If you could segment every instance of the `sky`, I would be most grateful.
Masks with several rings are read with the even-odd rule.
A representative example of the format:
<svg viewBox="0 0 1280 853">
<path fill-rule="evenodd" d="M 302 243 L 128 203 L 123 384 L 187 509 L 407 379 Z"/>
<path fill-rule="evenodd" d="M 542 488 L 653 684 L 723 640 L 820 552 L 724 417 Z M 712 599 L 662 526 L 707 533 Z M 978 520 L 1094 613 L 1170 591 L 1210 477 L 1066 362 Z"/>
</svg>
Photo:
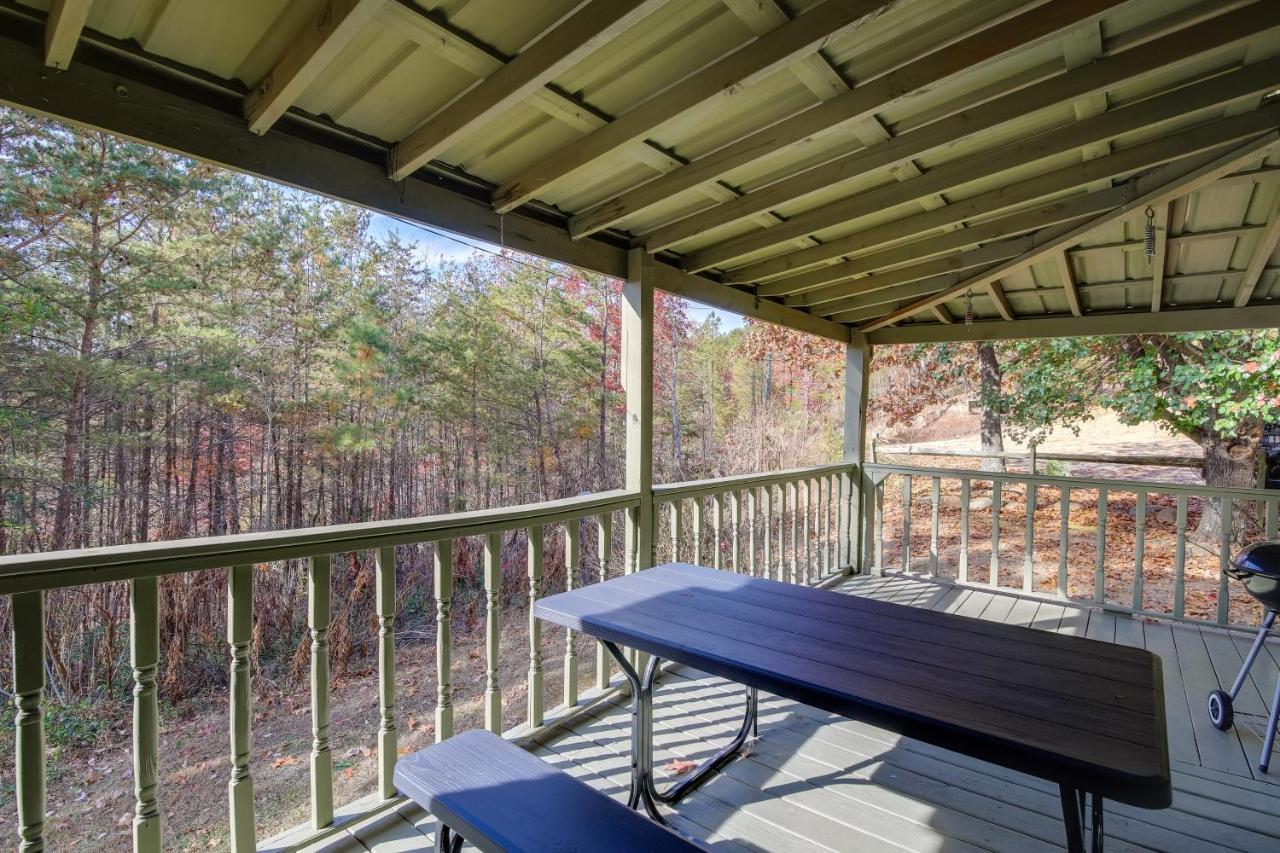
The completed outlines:
<svg viewBox="0 0 1280 853">
<path fill-rule="evenodd" d="M 397 233 L 402 240 L 414 242 L 417 246 L 420 258 L 426 265 L 435 266 L 444 261 L 463 261 L 478 249 L 497 253 L 500 247 L 471 238 L 444 236 L 381 214 L 373 213 L 371 230 L 377 237 Z M 689 316 L 695 322 L 701 322 L 712 316 L 718 316 L 721 329 L 725 331 L 741 328 L 743 324 L 742 315 L 703 306 L 698 303 L 689 301 Z"/>
</svg>

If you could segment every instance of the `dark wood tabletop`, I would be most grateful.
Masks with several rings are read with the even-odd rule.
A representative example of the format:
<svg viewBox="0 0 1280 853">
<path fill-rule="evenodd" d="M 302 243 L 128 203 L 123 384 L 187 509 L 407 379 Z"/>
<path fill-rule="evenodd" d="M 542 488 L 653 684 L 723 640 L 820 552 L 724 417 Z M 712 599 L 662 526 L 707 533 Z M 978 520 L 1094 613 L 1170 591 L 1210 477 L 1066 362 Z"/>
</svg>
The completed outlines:
<svg viewBox="0 0 1280 853">
<path fill-rule="evenodd" d="M 669 564 L 539 600 L 534 607 L 538 618 L 831 712 L 873 722 L 905 735 L 1120 802 L 1162 809 L 1172 801 L 1160 660 L 1145 650 L 981 620 L 683 564 Z"/>
</svg>

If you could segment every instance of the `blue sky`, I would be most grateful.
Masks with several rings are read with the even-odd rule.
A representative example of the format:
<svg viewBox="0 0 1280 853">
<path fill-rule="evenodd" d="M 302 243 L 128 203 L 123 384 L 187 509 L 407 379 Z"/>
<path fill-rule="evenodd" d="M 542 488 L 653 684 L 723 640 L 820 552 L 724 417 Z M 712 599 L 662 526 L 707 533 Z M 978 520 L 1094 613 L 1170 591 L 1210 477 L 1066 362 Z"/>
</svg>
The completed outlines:
<svg viewBox="0 0 1280 853">
<path fill-rule="evenodd" d="M 404 240 L 416 243 L 420 257 L 424 263 L 434 266 L 444 261 L 462 261 L 474 251 L 473 246 L 496 252 L 498 247 L 482 241 L 461 237 L 450 239 L 375 212 L 372 216 L 372 232 L 378 236 L 396 233 Z M 720 318 L 721 328 L 727 331 L 743 326 L 743 319 L 740 315 L 722 310 L 705 307 L 695 302 L 689 302 L 689 316 L 696 322 L 701 322 L 713 314 Z"/>
</svg>

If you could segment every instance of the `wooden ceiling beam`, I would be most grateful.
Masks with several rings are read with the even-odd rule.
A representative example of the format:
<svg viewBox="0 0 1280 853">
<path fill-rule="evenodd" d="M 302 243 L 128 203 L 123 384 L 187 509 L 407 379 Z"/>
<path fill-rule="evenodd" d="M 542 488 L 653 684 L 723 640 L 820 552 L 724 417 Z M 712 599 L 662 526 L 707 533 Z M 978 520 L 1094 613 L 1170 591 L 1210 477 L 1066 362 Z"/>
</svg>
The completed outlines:
<svg viewBox="0 0 1280 853">
<path fill-rule="evenodd" d="M 566 145 L 496 188 L 492 204 L 498 212 L 507 212 L 528 201 L 555 182 L 629 144 L 640 141 L 658 127 L 692 109 L 717 102 L 783 68 L 798 59 L 817 50 L 897 0 L 826 0 L 775 30 L 752 41 L 644 101 L 599 130 Z"/>
<path fill-rule="evenodd" d="M 894 167 L 963 139 L 1070 100 L 1104 94 L 1108 89 L 1201 54 L 1256 36 L 1260 29 L 1280 25 L 1280 6 L 1261 10 L 1228 14 L 1195 29 L 1179 31 L 1134 49 L 1081 66 L 1034 86 L 1017 89 L 943 121 L 936 121 L 886 141 L 850 153 L 825 164 L 780 179 L 735 199 L 648 231 L 638 231 L 649 251 L 659 251 L 702 233 L 799 200 L 882 169 Z"/>
<path fill-rule="evenodd" d="M 503 111 L 526 99 L 554 78 L 664 4 L 667 0 L 591 0 L 543 34 L 517 56 L 431 117 L 393 147 L 388 172 L 393 180 L 400 180 L 433 159 L 467 132 L 493 119 Z"/>
<path fill-rule="evenodd" d="M 1254 248 L 1233 302 L 1236 308 L 1247 306 L 1264 271 L 1280 240 L 1280 194 L 1277 194 L 1270 207 L 1265 227 Z"/>
<path fill-rule="evenodd" d="M 677 170 L 640 185 L 571 218 L 570 231 L 576 237 L 587 236 L 630 215 L 757 160 L 774 155 L 785 148 L 811 140 L 815 136 L 872 115 L 922 89 L 926 89 L 993 58 L 1049 36 L 1068 27 L 1098 18 L 1125 0 L 1055 0 L 990 27 L 978 33 L 856 87 L 839 96 L 714 151 Z"/>
<path fill-rule="evenodd" d="M 1076 274 L 1065 246 L 1063 249 L 1055 254 L 1055 258 L 1062 287 L 1071 313 L 1075 316 L 1083 316 L 1082 307 Z"/>
<path fill-rule="evenodd" d="M 266 133 L 280 116 L 294 103 L 317 77 L 374 17 L 385 0 L 328 0 L 289 44 L 265 77 L 257 83 L 245 98 L 244 113 L 251 131 L 260 135 Z"/>
<path fill-rule="evenodd" d="M 978 181 L 989 179 L 1002 173 L 1081 148 L 1092 152 L 1092 144 L 1209 110 L 1248 95 L 1274 90 L 1280 83 L 1280 58 L 1275 58 L 1140 101 L 1132 105 L 1100 114 L 1015 142 L 931 169 L 928 173 L 902 183 L 886 184 L 790 217 L 784 224 L 756 231 L 715 244 L 688 255 L 681 265 L 689 271 L 700 271 L 805 236 L 912 201 Z M 1086 160 L 1105 158 L 1110 150 Z"/>
<path fill-rule="evenodd" d="M 992 279 L 985 283 L 986 289 L 997 311 L 1005 321 L 1013 321 L 1017 319 L 1008 301 L 1003 288 L 998 279 Z"/>
<path fill-rule="evenodd" d="M 1154 256 L 1151 261 L 1153 280 L 1151 298 L 1151 312 L 1157 312 L 1161 310 L 1164 299 L 1164 284 L 1166 272 L 1169 239 L 1170 216 L 1172 201 L 1154 206 L 1156 231 L 1155 235 L 1156 243 Z"/>
<path fill-rule="evenodd" d="M 1076 164 L 979 194 L 939 209 L 897 220 L 827 241 L 818 246 L 751 263 L 727 272 L 722 279 L 737 283 L 753 282 L 798 271 L 847 255 L 915 236 L 943 226 L 986 216 L 1043 198 L 1079 189 L 1102 177 L 1117 177 L 1142 169 L 1146 169 L 1268 132 L 1280 125 L 1280 106 L 1271 106 L 1249 113 L 1222 119 L 1113 153 L 1087 162 Z"/>
<path fill-rule="evenodd" d="M 50 6 L 45 27 L 44 52 L 44 61 L 46 65 L 56 69 L 66 69 L 69 65 L 90 11 L 92 0 L 54 0 Z"/>
<path fill-rule="evenodd" d="M 1231 150 L 1175 178 L 1153 185 L 1157 179 L 1155 173 L 1149 173 L 1133 180 L 1130 185 L 1134 193 L 1132 200 L 1116 209 L 1045 241 L 1037 247 L 940 293 L 915 302 L 859 327 L 859 331 L 866 333 L 889 325 L 949 299 L 964 291 L 989 285 L 1012 273 L 1026 268 L 1051 253 L 1076 243 L 1089 233 L 1126 215 L 1132 210 L 1163 203 L 1195 191 L 1224 175 L 1237 170 L 1266 156 L 1280 140 L 1280 132 L 1272 130 L 1263 136 Z"/>
</svg>

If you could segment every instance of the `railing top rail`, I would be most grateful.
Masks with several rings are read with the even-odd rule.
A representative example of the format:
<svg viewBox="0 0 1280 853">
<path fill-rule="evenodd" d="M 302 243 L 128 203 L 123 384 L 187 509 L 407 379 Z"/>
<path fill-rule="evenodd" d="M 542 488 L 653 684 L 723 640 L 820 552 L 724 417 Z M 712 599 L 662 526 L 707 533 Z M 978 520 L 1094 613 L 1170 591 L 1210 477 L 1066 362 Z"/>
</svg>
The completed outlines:
<svg viewBox="0 0 1280 853">
<path fill-rule="evenodd" d="M 1217 488 L 1204 485 L 1191 485 L 1149 481 L 1097 478 L 1082 478 L 1011 472 L 992 472 L 968 469 L 895 465 L 879 463 L 867 463 L 864 468 L 870 476 L 880 475 L 879 480 L 891 474 L 910 474 L 914 476 L 939 477 L 946 479 L 997 480 L 1003 483 L 1018 483 L 1033 482 L 1040 485 L 1061 487 L 1065 486 L 1073 489 L 1104 487 L 1111 491 L 1165 494 L 1183 494 L 1200 497 L 1219 497 L 1252 501 L 1280 499 L 1280 491 L 1255 488 Z"/>
<path fill-rule="evenodd" d="M 842 462 L 824 465 L 762 473 L 729 476 L 711 479 L 656 485 L 652 488 L 656 500 L 669 501 L 678 498 L 703 496 L 741 489 L 771 485 L 850 471 L 856 467 L 851 463 Z"/>
<path fill-rule="evenodd" d="M 615 490 L 554 501 L 424 517 L 102 547 L 0 557 L 0 594 L 5 594 L 200 570 L 456 538 L 520 528 L 532 524 L 548 524 L 638 506 L 638 492 Z"/>
</svg>

